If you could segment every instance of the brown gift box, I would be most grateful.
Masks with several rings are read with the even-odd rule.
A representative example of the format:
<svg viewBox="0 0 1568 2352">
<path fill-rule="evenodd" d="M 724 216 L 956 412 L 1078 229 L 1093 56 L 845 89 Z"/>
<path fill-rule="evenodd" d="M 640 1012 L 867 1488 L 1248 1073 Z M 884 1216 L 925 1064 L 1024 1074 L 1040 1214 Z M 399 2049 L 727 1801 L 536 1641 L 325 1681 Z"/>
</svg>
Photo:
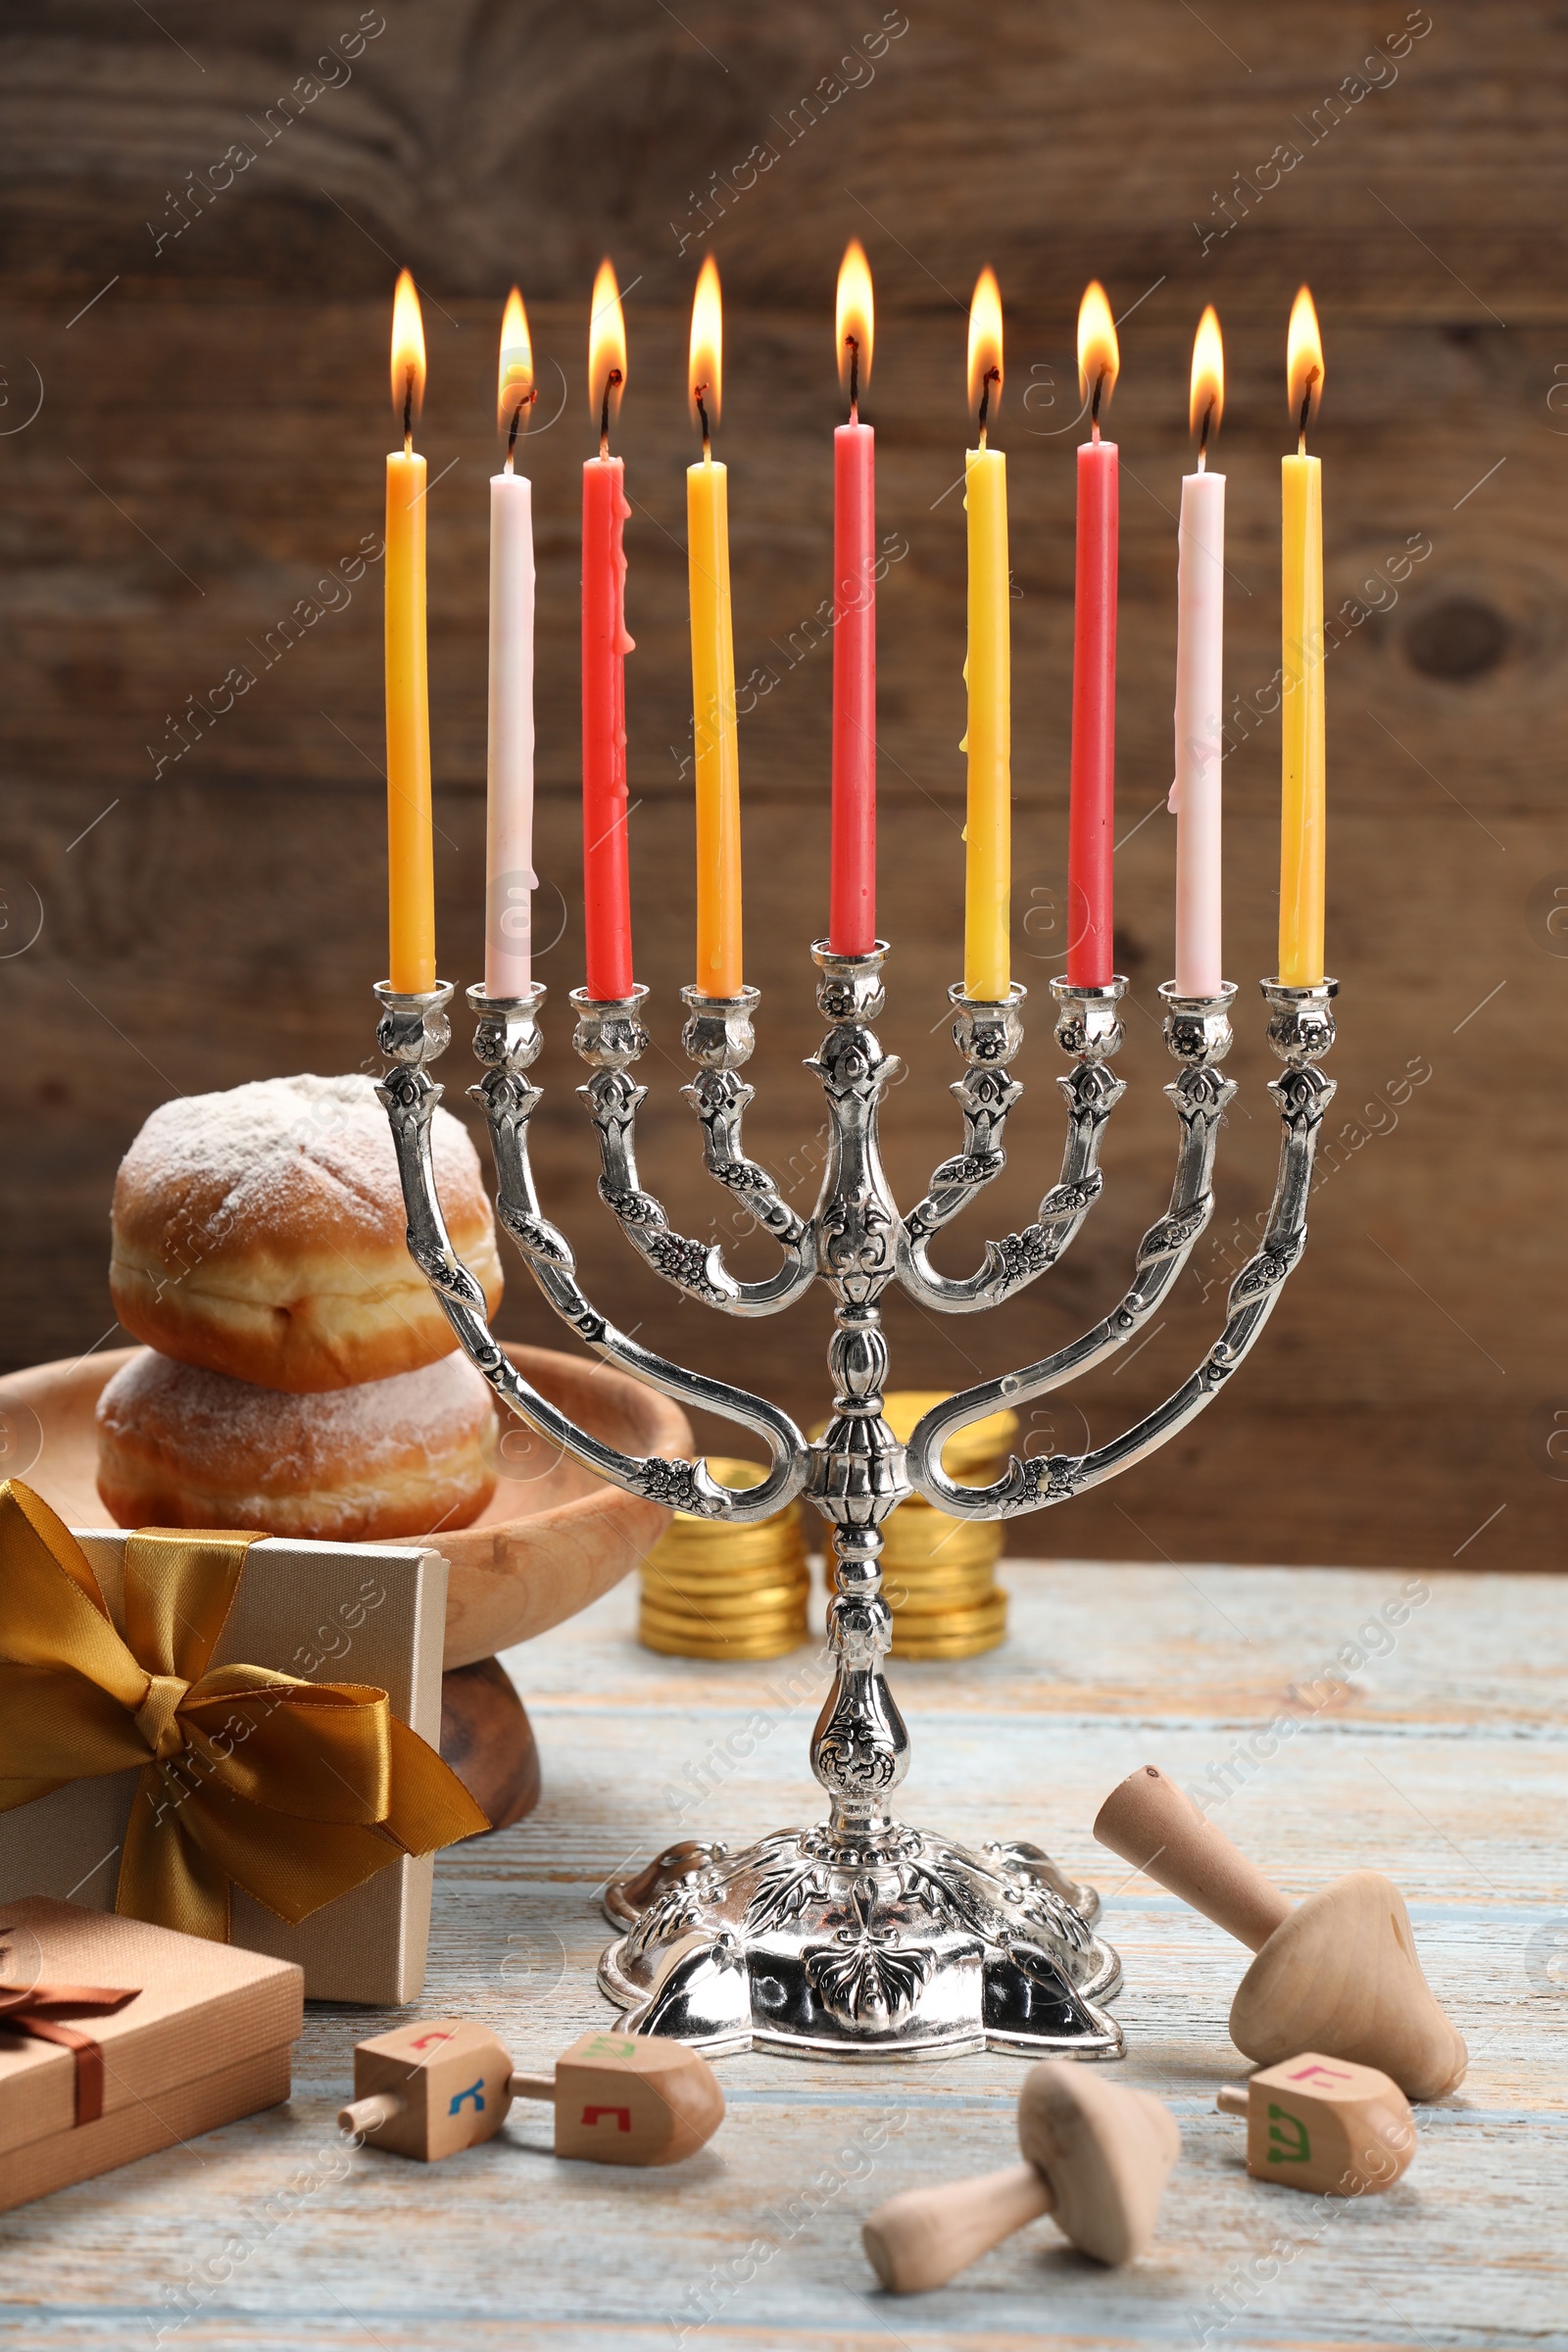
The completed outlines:
<svg viewBox="0 0 1568 2352">
<path fill-rule="evenodd" d="M 432 1550 L 270 1539 L 251 1545 L 233 1607 L 213 1654 L 213 1664 L 243 1662 L 321 1682 L 350 1681 L 385 1689 L 392 1712 L 434 1747 L 438 1742 L 448 1564 Z M 231 1897 L 231 1944 L 300 1964 L 307 1997 L 385 2006 L 413 2001 L 422 1987 L 433 1885 L 433 1856 L 403 1857 L 293 1927 L 236 1886 Z M 106 1911 L 114 1906 L 120 1854 L 138 1775 L 134 1770 L 79 1781 L 0 1815 L 0 1925 L 14 1914 L 19 1895 L 51 1894 Z M 117 1627 L 123 1632 L 124 1531 L 75 1531 Z M 72 1981 L 116 1983 L 113 1973 Z"/>
<path fill-rule="evenodd" d="M 137 1988 L 136 1997 L 111 2015 L 73 2014 L 70 2023 L 99 2045 L 103 2062 L 102 2114 L 93 2122 L 74 2124 L 77 2063 L 72 2050 L 0 2028 L 0 2212 L 288 2099 L 292 2043 L 303 2026 L 303 1979 L 297 1964 L 44 1896 L 0 1903 L 0 1981 L 9 1985 L 87 1985 Z"/>
</svg>

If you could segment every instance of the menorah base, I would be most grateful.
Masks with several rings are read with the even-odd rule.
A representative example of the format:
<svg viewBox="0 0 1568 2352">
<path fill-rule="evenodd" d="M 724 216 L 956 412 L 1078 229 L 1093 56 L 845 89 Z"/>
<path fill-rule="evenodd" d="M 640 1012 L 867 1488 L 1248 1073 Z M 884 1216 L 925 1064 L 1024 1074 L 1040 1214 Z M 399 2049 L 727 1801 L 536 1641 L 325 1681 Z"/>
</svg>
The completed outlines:
<svg viewBox="0 0 1568 2352">
<path fill-rule="evenodd" d="M 607 1917 L 627 1930 L 600 1959 L 600 1988 L 628 2014 L 628 2031 L 679 2039 L 712 2057 L 755 2049 L 825 2060 L 885 2061 L 969 2054 L 989 2047 L 1025 2055 L 1119 2056 L 1122 2031 L 1099 2004 L 1120 1988 L 1120 1959 L 1090 1929 L 1100 1904 L 1093 1889 L 1072 1884 L 1033 1845 L 990 1843 L 977 1852 L 936 1836 L 895 1825 L 856 1845 L 834 1839 L 826 1827 L 775 1833 L 734 1857 L 723 1844 L 679 1844 L 636 1877 L 612 1881 L 604 1898 Z"/>
</svg>

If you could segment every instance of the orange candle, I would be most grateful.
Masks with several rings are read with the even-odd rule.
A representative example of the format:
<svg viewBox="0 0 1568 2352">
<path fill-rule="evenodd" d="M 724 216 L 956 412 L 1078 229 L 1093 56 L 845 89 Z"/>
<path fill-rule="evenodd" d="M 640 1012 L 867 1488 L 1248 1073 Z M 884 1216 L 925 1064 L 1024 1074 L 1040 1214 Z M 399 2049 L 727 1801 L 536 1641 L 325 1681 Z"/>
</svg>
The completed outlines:
<svg viewBox="0 0 1568 2352">
<path fill-rule="evenodd" d="M 388 803 L 389 973 L 392 989 L 403 994 L 427 993 L 435 987 L 434 904 L 426 631 L 426 460 L 413 450 L 413 431 L 423 402 L 425 355 L 419 305 L 411 274 L 401 271 L 395 294 L 391 357 L 391 387 L 395 414 L 402 430 L 402 448 L 387 454 L 385 540 L 385 701 Z"/>
<path fill-rule="evenodd" d="M 688 468 L 688 548 L 696 792 L 697 888 L 697 987 L 712 998 L 734 998 L 742 988 L 742 893 L 737 713 L 735 704 L 726 468 L 711 457 L 711 435 L 719 415 L 721 367 L 720 291 L 716 266 L 710 255 L 700 274 L 693 307 L 689 371 L 690 401 L 702 433 L 703 459 Z"/>
</svg>

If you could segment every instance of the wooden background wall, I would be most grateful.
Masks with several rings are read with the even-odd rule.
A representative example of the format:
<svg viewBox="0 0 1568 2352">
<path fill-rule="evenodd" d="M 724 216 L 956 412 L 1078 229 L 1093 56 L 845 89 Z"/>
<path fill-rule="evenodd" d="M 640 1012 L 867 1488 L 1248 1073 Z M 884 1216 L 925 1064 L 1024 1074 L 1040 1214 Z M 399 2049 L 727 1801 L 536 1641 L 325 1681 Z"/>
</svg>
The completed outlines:
<svg viewBox="0 0 1568 2352">
<path fill-rule="evenodd" d="M 677 1082 L 678 987 L 690 975 L 691 838 L 681 472 L 685 310 L 700 256 L 718 253 L 726 291 L 737 662 L 778 682 L 743 727 L 749 972 L 764 989 L 754 1149 L 811 1192 L 820 1108 L 807 944 L 824 926 L 830 654 L 790 642 L 828 588 L 834 272 L 850 233 L 864 238 L 876 273 L 881 524 L 907 548 L 881 592 L 882 925 L 895 944 L 886 1036 L 908 1058 L 888 1112 L 889 1161 L 903 1199 L 955 1143 L 945 985 L 959 970 L 963 365 L 969 288 L 989 259 L 1004 287 L 1015 601 L 1016 968 L 1033 989 L 1029 1091 L 992 1224 L 1029 1215 L 1055 1165 L 1059 1116 L 1045 989 L 1065 846 L 1074 413 L 1071 337 L 1080 288 L 1099 274 L 1124 318 L 1118 963 L 1133 979 L 1107 1195 L 1069 1260 L 983 1327 L 892 1302 L 896 1380 L 950 1385 L 1035 1356 L 1098 1315 L 1164 1199 L 1174 1128 L 1152 993 L 1171 968 L 1174 511 L 1190 339 L 1201 304 L 1219 305 L 1231 385 L 1229 682 L 1250 703 L 1277 665 L 1283 330 L 1292 293 L 1309 277 L 1327 343 L 1327 564 L 1333 601 L 1352 597 L 1415 537 L 1431 552 L 1334 653 L 1330 672 L 1330 967 L 1342 977 L 1335 1167 L 1313 1203 L 1311 1251 L 1243 1377 L 1184 1442 L 1099 1495 L 1013 1532 L 1047 1547 L 1105 1556 L 1555 1565 L 1568 1475 L 1562 1212 L 1567 942 L 1547 922 L 1568 853 L 1563 759 L 1568 348 L 1563 12 L 1510 0 L 13 0 L 0 40 L 0 877 L 7 1064 L 1 1296 L 9 1363 L 75 1353 L 113 1336 L 104 1278 L 114 1165 L 139 1121 L 173 1094 L 302 1068 L 349 1069 L 367 1057 L 383 947 L 378 571 L 267 667 L 256 648 L 378 523 L 394 266 L 407 260 L 424 287 L 441 970 L 466 983 L 479 972 L 484 746 L 486 477 L 500 300 L 514 274 L 560 419 L 530 439 L 539 528 L 540 965 L 554 1000 L 540 1127 L 548 1202 L 571 1227 L 591 1290 L 662 1346 L 770 1386 L 803 1416 L 822 1407 L 825 1307 L 737 1328 L 645 1278 L 592 1198 L 564 993 L 582 978 L 577 817 L 576 468 L 591 446 L 582 381 L 590 274 L 612 252 L 631 331 L 629 677 L 637 970 L 654 988 L 647 1176 L 689 1228 L 722 1205 L 700 1172 Z M 1276 1146 L 1254 976 L 1274 967 L 1278 723 L 1240 710 L 1227 767 L 1227 966 L 1243 988 L 1219 1213 L 1177 1300 L 1134 1358 L 1090 1383 L 1031 1440 L 1100 1441 L 1166 1391 L 1217 1330 L 1225 1282 L 1265 1200 Z M 174 759 L 176 721 L 239 664 L 257 683 Z M 504 1329 L 550 1341 L 520 1277 Z M 747 185 L 746 158 L 770 141 L 778 159 Z"/>
</svg>

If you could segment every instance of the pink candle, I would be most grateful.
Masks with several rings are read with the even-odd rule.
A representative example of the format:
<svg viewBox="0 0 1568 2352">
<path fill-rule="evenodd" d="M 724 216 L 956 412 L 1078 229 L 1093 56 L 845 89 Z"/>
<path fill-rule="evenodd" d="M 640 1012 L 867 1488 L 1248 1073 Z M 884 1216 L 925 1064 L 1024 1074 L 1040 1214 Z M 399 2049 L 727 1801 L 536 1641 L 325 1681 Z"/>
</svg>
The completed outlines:
<svg viewBox="0 0 1568 2352">
<path fill-rule="evenodd" d="M 841 375 L 849 390 L 850 420 L 836 429 L 834 447 L 834 614 L 831 845 L 829 945 L 838 955 L 862 955 L 874 946 L 876 933 L 876 700 L 874 432 L 859 420 L 858 402 L 868 380 L 872 341 L 872 293 L 868 268 L 859 244 L 852 240 L 840 270 L 836 324 Z"/>
<path fill-rule="evenodd" d="M 516 997 L 531 983 L 531 893 L 536 886 L 532 853 L 534 730 L 533 680 L 535 577 L 530 484 L 514 467 L 515 442 L 535 400 L 531 351 L 521 298 L 514 287 L 504 313 L 498 383 L 498 423 L 507 443 L 504 469 L 491 478 L 490 609 L 487 811 L 487 905 L 484 986 L 491 997 Z"/>
<path fill-rule="evenodd" d="M 1112 979 L 1115 670 L 1119 523 L 1118 449 L 1101 438 L 1101 417 L 1108 402 L 1119 365 L 1115 329 L 1103 291 L 1096 280 L 1085 293 L 1080 312 L 1078 336 L 1081 388 L 1092 412 L 1092 438 L 1077 451 L 1077 526 L 1069 860 L 1069 936 L 1066 978 L 1075 986 L 1102 987 Z"/>
<path fill-rule="evenodd" d="M 1191 403 L 1192 428 L 1200 438 L 1197 471 L 1183 478 L 1179 533 L 1177 679 L 1175 712 L 1175 777 L 1169 804 L 1177 819 L 1177 865 L 1175 985 L 1179 994 L 1191 997 L 1217 997 L 1222 985 L 1221 911 L 1221 800 L 1225 477 L 1206 468 L 1207 446 L 1218 428 L 1223 399 L 1223 360 L 1218 319 L 1211 306 L 1203 314 L 1194 347 Z"/>
</svg>

